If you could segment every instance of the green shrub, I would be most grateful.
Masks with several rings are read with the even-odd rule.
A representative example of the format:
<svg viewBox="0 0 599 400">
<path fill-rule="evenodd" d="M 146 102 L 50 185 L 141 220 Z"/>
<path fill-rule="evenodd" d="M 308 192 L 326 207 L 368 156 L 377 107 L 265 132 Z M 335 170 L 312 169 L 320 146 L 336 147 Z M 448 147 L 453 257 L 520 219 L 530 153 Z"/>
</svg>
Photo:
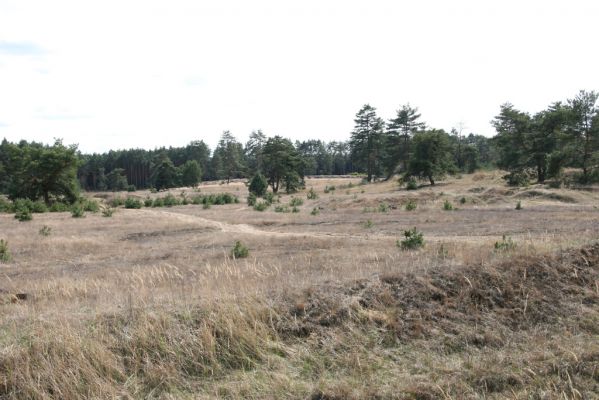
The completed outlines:
<svg viewBox="0 0 599 400">
<path fill-rule="evenodd" d="M 311 212 L 310 214 L 313 216 L 319 215 L 320 213 L 320 212 L 319 208 L 315 207 L 314 207 Z"/>
<path fill-rule="evenodd" d="M 0 239 L 0 262 L 5 263 L 10 261 L 11 259 L 11 254 L 8 247 L 8 243 L 5 239 Z"/>
<path fill-rule="evenodd" d="M 374 225 L 374 224 L 372 220 L 369 219 L 365 222 L 364 222 L 363 226 L 368 229 L 372 228 Z"/>
<path fill-rule="evenodd" d="M 85 211 L 94 213 L 99 211 L 100 207 L 97 201 L 90 199 L 84 199 L 80 201 Z"/>
<path fill-rule="evenodd" d="M 412 211 L 416 210 L 417 206 L 417 203 L 413 200 L 409 200 L 405 207 L 405 210 L 408 211 Z"/>
<path fill-rule="evenodd" d="M 209 202 L 204 202 L 202 206 L 203 209 L 207 209 L 211 208 L 211 203 Z"/>
<path fill-rule="evenodd" d="M 176 206 L 180 204 L 180 200 L 174 196 L 170 193 L 169 193 L 163 198 L 164 206 L 169 207 Z"/>
<path fill-rule="evenodd" d="M 80 203 L 76 203 L 72 205 L 71 210 L 71 214 L 73 218 L 81 218 L 85 217 L 85 211 L 83 207 Z"/>
<path fill-rule="evenodd" d="M 153 201 L 149 196 L 144 199 L 144 206 L 147 207 L 152 207 L 153 205 Z"/>
<path fill-rule="evenodd" d="M 517 210 L 521 210 L 522 208 L 521 201 L 519 200 L 516 205 L 515 209 Z"/>
<path fill-rule="evenodd" d="M 0 212 L 14 212 L 14 208 L 13 203 L 1 196 L 0 197 Z"/>
<path fill-rule="evenodd" d="M 197 205 L 202 204 L 203 197 L 201 195 L 197 195 L 193 197 L 192 198 L 192 204 Z"/>
<path fill-rule="evenodd" d="M 293 206 L 291 210 L 293 214 L 294 213 L 299 213 L 300 211 L 300 209 L 298 207 L 294 206 Z"/>
<path fill-rule="evenodd" d="M 532 173 L 529 171 L 526 170 L 522 171 L 514 171 L 508 174 L 503 176 L 503 178 L 509 186 L 528 186 L 530 182 Z"/>
<path fill-rule="evenodd" d="M 248 195 L 247 200 L 247 205 L 251 207 L 252 207 L 256 204 L 257 198 L 255 194 L 250 192 Z"/>
<path fill-rule="evenodd" d="M 257 172 L 252 178 L 249 185 L 249 192 L 252 193 L 258 197 L 262 197 L 267 193 L 268 183 L 265 177 L 261 174 Z"/>
<path fill-rule="evenodd" d="M 337 189 L 336 188 L 334 185 L 328 186 L 329 185 L 325 186 L 324 193 L 328 193 L 333 192 Z"/>
<path fill-rule="evenodd" d="M 403 250 L 412 250 L 420 248 L 424 246 L 424 241 L 422 232 L 420 232 L 414 227 L 413 229 L 409 229 L 404 232 L 404 239 L 396 242 L 396 245 Z"/>
<path fill-rule="evenodd" d="M 290 202 L 290 206 L 295 207 L 303 205 L 304 202 L 302 198 L 296 197 L 292 197 Z"/>
<path fill-rule="evenodd" d="M 318 194 L 314 191 L 315 190 L 311 187 L 309 191 L 307 193 L 307 199 L 311 200 L 315 200 L 318 199 Z"/>
<path fill-rule="evenodd" d="M 516 248 L 516 244 L 515 243 L 510 236 L 503 235 L 501 241 L 495 242 L 494 247 L 495 251 L 498 252 L 506 252 L 512 250 Z"/>
<path fill-rule="evenodd" d="M 48 212 L 48 209 L 46 205 L 43 201 L 39 200 L 38 201 L 31 203 L 31 211 L 34 213 L 43 213 Z"/>
<path fill-rule="evenodd" d="M 110 207 L 106 207 L 102 209 L 102 216 L 105 217 L 112 217 L 115 211 L 115 209 Z"/>
<path fill-rule="evenodd" d="M 406 186 L 406 190 L 417 190 L 418 188 L 418 186 L 416 180 L 412 179 L 411 179 L 407 181 Z"/>
<path fill-rule="evenodd" d="M 269 205 L 275 202 L 275 198 L 274 193 L 270 192 L 266 192 L 263 197 L 264 199 Z"/>
<path fill-rule="evenodd" d="M 31 212 L 29 208 L 23 206 L 15 209 L 15 219 L 17 219 L 22 222 L 28 221 L 32 220 L 33 217 Z"/>
<path fill-rule="evenodd" d="M 452 204 L 449 200 L 445 200 L 443 206 L 443 210 L 448 211 L 450 211 L 454 209 L 453 205 Z"/>
<path fill-rule="evenodd" d="M 46 237 L 50 235 L 51 233 L 51 227 L 45 225 L 39 230 L 39 234 Z"/>
<path fill-rule="evenodd" d="M 23 199 L 22 198 L 14 200 L 13 205 L 14 210 L 23 209 L 25 208 L 32 212 L 33 208 L 33 202 L 29 199 Z"/>
<path fill-rule="evenodd" d="M 271 205 L 266 201 L 257 201 L 255 205 L 253 206 L 254 210 L 259 211 L 261 212 L 266 210 Z"/>
<path fill-rule="evenodd" d="M 118 207 L 124 205 L 125 200 L 120 197 L 113 197 L 109 202 L 110 206 L 113 207 Z"/>
<path fill-rule="evenodd" d="M 380 203 L 378 206 L 378 212 L 385 213 L 387 213 L 388 212 L 390 208 L 388 204 L 386 203 Z"/>
<path fill-rule="evenodd" d="M 130 209 L 139 209 L 142 207 L 142 203 L 140 200 L 133 197 L 127 197 L 124 204 L 125 208 Z"/>
<path fill-rule="evenodd" d="M 58 202 L 54 202 L 50 207 L 49 211 L 52 212 L 66 212 L 70 210 L 70 205 L 64 203 Z"/>
<path fill-rule="evenodd" d="M 127 187 L 127 191 L 130 192 L 135 192 L 136 190 L 136 186 L 131 184 L 132 185 L 128 185 Z"/>
<path fill-rule="evenodd" d="M 289 213 L 290 211 L 288 205 L 277 205 L 276 207 L 275 205 L 274 211 L 280 213 Z"/>
<path fill-rule="evenodd" d="M 239 241 L 236 241 L 233 248 L 231 252 L 231 256 L 236 259 L 240 258 L 244 258 L 248 257 L 249 253 L 249 249 Z"/>
<path fill-rule="evenodd" d="M 465 197 L 461 197 L 460 202 L 461 205 L 466 204 L 467 201 Z"/>
<path fill-rule="evenodd" d="M 152 207 L 164 207 L 164 202 L 163 198 L 158 197 L 153 200 Z"/>
</svg>

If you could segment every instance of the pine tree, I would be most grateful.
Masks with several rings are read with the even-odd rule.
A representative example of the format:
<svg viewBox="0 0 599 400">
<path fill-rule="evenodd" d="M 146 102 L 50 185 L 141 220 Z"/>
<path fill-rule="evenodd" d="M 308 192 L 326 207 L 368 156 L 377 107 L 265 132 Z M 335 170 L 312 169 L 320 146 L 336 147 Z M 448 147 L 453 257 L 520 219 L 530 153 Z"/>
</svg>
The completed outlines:
<svg viewBox="0 0 599 400">
<path fill-rule="evenodd" d="M 368 182 L 372 181 L 375 174 L 379 173 L 380 167 L 380 156 L 382 152 L 384 121 L 376 115 L 376 109 L 368 104 L 365 104 L 359 111 L 354 119 L 355 125 L 354 129 L 351 134 L 350 144 L 353 157 L 366 169 Z"/>
<path fill-rule="evenodd" d="M 425 123 L 420 121 L 421 114 L 419 114 L 417 108 L 412 108 L 408 103 L 400 108 L 397 112 L 396 118 L 389 121 L 385 135 L 385 148 L 384 159 L 385 169 L 388 176 L 392 176 L 400 162 L 404 171 L 407 170 L 408 162 L 410 158 L 410 146 L 412 136 L 417 132 L 425 128 Z"/>
</svg>

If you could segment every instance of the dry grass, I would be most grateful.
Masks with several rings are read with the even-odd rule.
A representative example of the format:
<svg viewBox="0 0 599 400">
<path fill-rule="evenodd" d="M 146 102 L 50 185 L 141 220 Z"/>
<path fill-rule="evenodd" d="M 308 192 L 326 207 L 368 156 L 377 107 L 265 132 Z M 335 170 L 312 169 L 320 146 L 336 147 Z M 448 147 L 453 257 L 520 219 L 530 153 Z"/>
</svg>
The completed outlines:
<svg viewBox="0 0 599 400">
<path fill-rule="evenodd" d="M 498 171 L 449 180 L 436 187 L 407 192 L 392 181 L 359 186 L 359 179 L 316 179 L 307 181 L 320 198 L 305 201 L 299 213 L 256 212 L 245 205 L 246 188 L 242 183 L 202 185 L 201 193 L 230 192 L 240 197 L 241 203 L 214 207 L 188 206 L 134 210 L 119 209 L 111 219 L 88 213 L 85 219 L 72 219 L 69 213 L 35 215 L 33 222 L 20 223 L 9 215 L 0 215 L 0 238 L 8 239 L 13 261 L 0 265 L 0 398 L 322 398 L 593 398 L 599 389 L 599 247 L 591 246 L 599 235 L 598 193 L 539 187 L 516 190 L 503 187 Z M 402 252 L 394 244 L 405 229 L 415 226 L 425 234 L 426 247 L 419 252 Z M 250 248 L 248 259 L 234 260 L 228 256 L 236 239 Z M 509 252 L 494 251 L 494 243 L 504 235 L 511 236 L 517 247 Z M 450 200 L 458 210 L 442 211 L 443 201 Z M 37 233 L 44 224 L 53 229 L 47 238 Z M 403 206 L 412 199 L 419 207 L 408 213 Z M 13 299 L 16 293 L 27 293 L 25 302 Z M 337 190 L 324 194 L 324 187 L 333 185 Z M 309 215 L 314 206 L 321 210 L 318 216 Z M 378 212 L 381 203 L 388 205 L 388 212 Z M 158 195 L 135 191 L 138 197 Z M 283 195 L 280 202 L 288 203 L 291 196 Z M 524 209 L 513 210 L 519 199 Z M 95 194 L 105 199 L 113 194 Z"/>
</svg>

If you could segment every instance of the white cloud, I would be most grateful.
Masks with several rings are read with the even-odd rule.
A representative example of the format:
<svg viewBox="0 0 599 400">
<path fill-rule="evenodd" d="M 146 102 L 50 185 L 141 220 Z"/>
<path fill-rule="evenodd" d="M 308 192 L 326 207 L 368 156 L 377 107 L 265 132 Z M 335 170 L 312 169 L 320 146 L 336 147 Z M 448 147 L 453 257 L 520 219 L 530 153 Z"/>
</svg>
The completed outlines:
<svg viewBox="0 0 599 400">
<path fill-rule="evenodd" d="M 537 111 L 553 101 L 571 97 L 580 89 L 599 89 L 598 56 L 594 50 L 599 4 L 593 1 L 434 1 L 408 2 L 386 1 L 304 1 L 295 3 L 276 1 L 105 1 L 101 2 L 12 0 L 0 2 L 0 119 L 5 124 L 0 133 L 15 141 L 24 138 L 50 142 L 55 136 L 80 145 L 83 151 L 102 151 L 111 148 L 181 145 L 201 137 L 214 146 L 222 130 L 230 130 L 243 141 L 252 130 L 261 128 L 268 134 L 280 134 L 294 139 L 315 138 L 342 140 L 348 138 L 356 111 L 366 102 L 378 107 L 380 116 L 390 119 L 401 104 L 408 102 L 419 107 L 428 125 L 448 129 L 463 120 L 473 132 L 493 134 L 489 122 L 506 100 L 528 111 Z"/>
</svg>

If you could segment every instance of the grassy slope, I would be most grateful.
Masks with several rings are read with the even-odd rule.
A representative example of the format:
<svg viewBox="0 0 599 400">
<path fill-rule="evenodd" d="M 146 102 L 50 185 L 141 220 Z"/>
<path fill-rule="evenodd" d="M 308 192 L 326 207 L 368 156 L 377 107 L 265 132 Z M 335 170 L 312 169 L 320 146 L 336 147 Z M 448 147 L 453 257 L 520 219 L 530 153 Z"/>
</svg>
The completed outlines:
<svg viewBox="0 0 599 400">
<path fill-rule="evenodd" d="M 494 265 L 436 267 L 423 273 L 388 274 L 343 285 L 323 285 L 304 290 L 244 300 L 237 304 L 215 302 L 205 307 L 182 309 L 154 309 L 132 308 L 118 313 L 102 315 L 78 327 L 62 328 L 59 323 L 36 321 L 15 334 L 0 354 L 0 395 L 7 398 L 159 397 L 344 398 L 594 398 L 599 391 L 599 245 L 550 256 L 522 257 Z"/>
</svg>

